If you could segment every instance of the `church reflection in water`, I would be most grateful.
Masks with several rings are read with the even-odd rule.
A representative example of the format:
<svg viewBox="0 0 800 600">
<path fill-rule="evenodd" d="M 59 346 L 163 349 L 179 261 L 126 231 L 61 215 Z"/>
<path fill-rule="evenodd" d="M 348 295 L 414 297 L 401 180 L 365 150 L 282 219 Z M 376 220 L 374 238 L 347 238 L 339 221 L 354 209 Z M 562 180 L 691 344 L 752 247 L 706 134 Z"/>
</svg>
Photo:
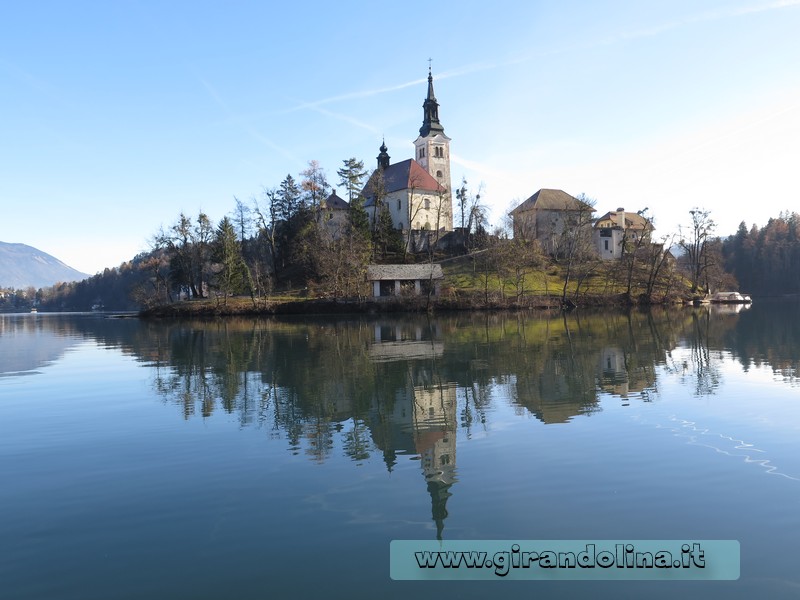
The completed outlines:
<svg viewBox="0 0 800 600">
<path fill-rule="evenodd" d="M 451 494 L 450 489 L 456 481 L 456 437 L 457 419 L 456 384 L 442 381 L 436 361 L 443 355 L 443 342 L 423 338 L 423 331 L 428 338 L 434 332 L 418 326 L 411 327 L 375 325 L 375 339 L 369 348 L 369 355 L 375 362 L 403 362 L 407 372 L 407 385 L 396 390 L 392 403 L 376 397 L 370 411 L 370 419 L 373 442 L 383 454 L 387 468 L 391 471 L 396 463 L 398 455 L 416 455 L 420 461 L 427 490 L 431 498 L 432 517 L 436 525 L 437 539 L 441 539 L 447 512 L 446 503 Z"/>
<path fill-rule="evenodd" d="M 71 346 L 91 340 L 107 348 L 117 348 L 149 370 L 152 389 L 164 404 L 174 406 L 184 419 L 234 417 L 241 427 L 263 428 L 269 441 L 284 444 L 291 453 L 320 463 L 341 459 L 360 464 L 381 457 L 390 472 L 399 462 L 420 461 L 419 488 L 427 491 L 438 538 L 443 537 L 448 503 L 457 483 L 457 433 L 469 439 L 473 424 L 491 428 L 494 413 L 510 406 L 515 414 L 533 416 L 541 425 L 562 424 L 603 410 L 604 399 L 626 404 L 657 399 L 660 382 L 669 379 L 689 388 L 694 395 L 715 394 L 725 373 L 721 365 L 728 355 L 746 368 L 766 363 L 790 385 L 797 385 L 797 331 L 784 326 L 796 316 L 791 305 L 777 319 L 771 314 L 781 307 L 726 313 L 693 309 L 587 313 L 566 315 L 463 313 L 432 318 L 416 315 L 330 319 L 230 319 L 217 321 L 155 322 L 77 316 L 1 317 L 0 326 L 0 375 L 36 372 L 59 360 Z"/>
</svg>

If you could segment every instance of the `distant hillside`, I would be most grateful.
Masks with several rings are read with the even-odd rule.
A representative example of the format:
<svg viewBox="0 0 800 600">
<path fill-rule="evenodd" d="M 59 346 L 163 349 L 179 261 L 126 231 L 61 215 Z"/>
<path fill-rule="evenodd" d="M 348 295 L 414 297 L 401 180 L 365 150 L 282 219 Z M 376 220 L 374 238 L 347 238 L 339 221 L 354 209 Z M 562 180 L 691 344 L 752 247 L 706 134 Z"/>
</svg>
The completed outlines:
<svg viewBox="0 0 800 600">
<path fill-rule="evenodd" d="M 90 276 L 70 267 L 51 255 L 25 244 L 0 242 L 0 287 L 21 289 L 30 286 L 37 288 L 48 287 L 60 282 L 80 281 Z"/>
</svg>

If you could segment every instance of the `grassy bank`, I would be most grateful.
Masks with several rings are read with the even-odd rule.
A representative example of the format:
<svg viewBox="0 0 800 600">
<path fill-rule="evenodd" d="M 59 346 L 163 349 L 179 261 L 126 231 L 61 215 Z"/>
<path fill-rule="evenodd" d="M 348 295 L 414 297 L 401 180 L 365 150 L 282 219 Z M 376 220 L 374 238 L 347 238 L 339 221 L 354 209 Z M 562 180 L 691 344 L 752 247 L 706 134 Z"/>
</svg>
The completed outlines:
<svg viewBox="0 0 800 600">
<path fill-rule="evenodd" d="M 142 317 L 213 317 L 225 315 L 332 314 L 484 310 L 561 309 L 564 277 L 563 271 L 557 265 L 548 265 L 542 268 L 522 270 L 500 276 L 496 272 L 486 271 L 480 252 L 472 255 L 441 261 L 445 277 L 439 297 L 399 297 L 375 301 L 370 298 L 359 300 L 304 297 L 295 291 L 263 298 L 240 297 L 193 300 L 155 307 L 142 311 Z M 612 270 L 614 263 L 610 261 L 582 280 L 572 279 L 567 288 L 567 306 L 625 306 L 648 302 L 634 293 L 630 296 L 616 283 Z M 679 302 L 689 295 L 683 280 L 676 282 L 672 294 L 658 302 Z"/>
</svg>

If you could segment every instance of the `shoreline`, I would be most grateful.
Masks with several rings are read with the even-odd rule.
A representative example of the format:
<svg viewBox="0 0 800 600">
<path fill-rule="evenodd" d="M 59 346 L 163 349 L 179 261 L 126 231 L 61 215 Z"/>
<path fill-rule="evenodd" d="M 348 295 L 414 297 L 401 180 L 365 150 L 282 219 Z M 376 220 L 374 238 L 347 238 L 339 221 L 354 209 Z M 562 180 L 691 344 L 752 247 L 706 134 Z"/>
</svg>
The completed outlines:
<svg viewBox="0 0 800 600">
<path fill-rule="evenodd" d="M 511 298 L 490 300 L 487 304 L 484 298 L 432 299 L 429 303 L 426 298 L 371 300 L 316 299 L 266 303 L 262 301 L 253 302 L 248 298 L 236 298 L 235 302 L 224 305 L 211 300 L 186 301 L 154 307 L 140 311 L 138 317 L 147 319 L 197 317 L 301 315 L 369 314 L 480 311 L 533 310 L 570 310 L 581 307 L 612 307 L 625 308 L 639 306 L 654 306 L 682 304 L 684 299 L 676 298 L 661 302 L 644 302 L 631 300 L 623 294 L 612 296 L 588 296 L 580 298 L 580 305 L 569 299 L 563 306 L 560 297 L 548 296 L 525 296 L 520 303 Z"/>
</svg>

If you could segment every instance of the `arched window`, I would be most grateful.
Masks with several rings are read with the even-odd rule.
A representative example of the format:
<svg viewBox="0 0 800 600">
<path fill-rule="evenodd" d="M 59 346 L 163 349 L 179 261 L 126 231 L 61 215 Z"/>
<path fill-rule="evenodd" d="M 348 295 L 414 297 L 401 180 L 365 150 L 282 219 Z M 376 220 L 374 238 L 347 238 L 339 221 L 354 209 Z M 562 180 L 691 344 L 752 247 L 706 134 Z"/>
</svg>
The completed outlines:
<svg viewBox="0 0 800 600">
<path fill-rule="evenodd" d="M 441 179 L 443 175 L 441 170 L 437 170 L 436 173 L 436 177 Z"/>
</svg>

